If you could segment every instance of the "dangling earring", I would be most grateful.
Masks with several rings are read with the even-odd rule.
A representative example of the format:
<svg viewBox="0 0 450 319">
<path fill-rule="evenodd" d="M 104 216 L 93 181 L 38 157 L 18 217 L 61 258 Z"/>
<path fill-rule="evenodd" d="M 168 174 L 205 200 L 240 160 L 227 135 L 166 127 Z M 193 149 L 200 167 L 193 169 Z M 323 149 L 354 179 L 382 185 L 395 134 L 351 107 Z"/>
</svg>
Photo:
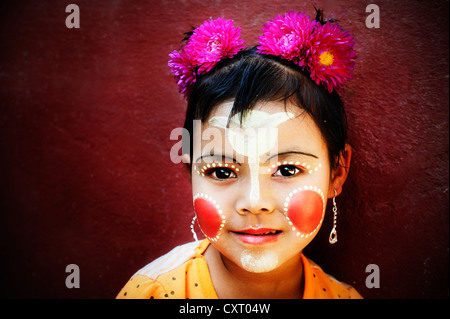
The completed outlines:
<svg viewBox="0 0 450 319">
<path fill-rule="evenodd" d="M 336 228 L 337 222 L 337 216 L 338 212 L 336 202 L 336 198 L 337 194 L 336 189 L 334 189 L 335 195 L 333 198 L 333 206 L 332 210 L 334 214 L 333 225 L 329 238 L 329 243 L 331 244 L 335 244 L 337 241 L 337 232 Z"/>
<path fill-rule="evenodd" d="M 194 229 L 195 223 L 195 222 L 197 219 L 196 215 L 195 215 L 192 220 L 190 228 L 191 228 L 191 231 L 193 235 L 193 237 L 196 242 L 198 242 L 198 238 Z"/>
</svg>

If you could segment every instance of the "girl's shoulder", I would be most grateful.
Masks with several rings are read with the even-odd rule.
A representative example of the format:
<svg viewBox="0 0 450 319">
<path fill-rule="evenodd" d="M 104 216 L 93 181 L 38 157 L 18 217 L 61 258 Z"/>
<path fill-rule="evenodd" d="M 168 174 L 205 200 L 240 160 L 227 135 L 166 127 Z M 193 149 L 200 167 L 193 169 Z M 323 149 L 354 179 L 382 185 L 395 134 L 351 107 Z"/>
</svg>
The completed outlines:
<svg viewBox="0 0 450 319">
<path fill-rule="evenodd" d="M 324 272 L 321 267 L 314 262 L 303 255 L 302 256 L 304 271 L 304 299 L 361 299 L 363 298 L 356 289 L 349 285 L 336 279 L 332 276 Z"/>
<path fill-rule="evenodd" d="M 204 272 L 203 267 L 207 266 L 202 255 L 209 243 L 207 240 L 200 242 L 192 242 L 175 247 L 172 250 L 143 267 L 134 274 L 118 294 L 117 298 L 145 299 L 176 298 L 185 298 L 186 284 L 189 273 L 198 274 Z"/>
</svg>

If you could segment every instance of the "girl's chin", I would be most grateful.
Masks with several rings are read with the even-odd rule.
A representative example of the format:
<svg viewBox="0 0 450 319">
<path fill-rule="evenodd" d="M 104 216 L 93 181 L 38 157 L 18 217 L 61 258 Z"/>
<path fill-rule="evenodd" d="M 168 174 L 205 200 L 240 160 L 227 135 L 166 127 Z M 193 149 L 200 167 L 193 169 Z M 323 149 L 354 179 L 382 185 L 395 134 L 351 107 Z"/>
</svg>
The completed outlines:
<svg viewBox="0 0 450 319">
<path fill-rule="evenodd" d="M 270 250 L 256 250 L 244 249 L 241 254 L 240 259 L 241 264 L 243 269 L 250 272 L 257 273 L 263 273 L 271 271 L 278 267 L 278 255 L 274 251 Z"/>
<path fill-rule="evenodd" d="M 247 243 L 242 241 L 233 234 L 227 233 L 219 239 L 219 241 L 213 244 L 221 255 L 236 266 L 246 271 L 253 273 L 265 273 L 270 272 L 280 267 L 286 261 L 299 256 L 304 248 L 309 243 L 302 239 L 300 240 L 295 234 L 288 232 L 282 232 L 282 234 L 276 234 L 273 236 L 278 236 L 277 240 L 269 240 L 261 244 Z"/>
</svg>

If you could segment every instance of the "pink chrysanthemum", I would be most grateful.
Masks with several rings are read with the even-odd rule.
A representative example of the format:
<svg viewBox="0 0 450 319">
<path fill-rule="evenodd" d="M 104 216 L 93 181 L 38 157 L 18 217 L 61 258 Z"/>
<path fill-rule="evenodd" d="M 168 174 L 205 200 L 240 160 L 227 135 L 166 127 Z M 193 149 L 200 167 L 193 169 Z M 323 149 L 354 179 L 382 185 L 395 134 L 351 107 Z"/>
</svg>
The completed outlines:
<svg viewBox="0 0 450 319">
<path fill-rule="evenodd" d="M 331 94 L 333 88 L 340 87 L 342 83 L 352 78 L 351 72 L 354 68 L 356 53 L 353 49 L 354 42 L 348 31 L 343 31 L 338 25 L 328 22 L 317 28 L 313 35 L 310 48 L 306 51 L 307 57 L 307 65 L 312 77 L 317 85 L 323 84 Z"/>
<path fill-rule="evenodd" d="M 194 30 L 185 49 L 195 67 L 199 67 L 198 71 L 199 75 L 208 72 L 221 60 L 225 58 L 230 58 L 236 55 L 239 51 L 245 47 L 243 44 L 244 40 L 240 39 L 240 29 L 233 26 L 233 20 L 226 20 L 222 18 L 217 18 L 219 19 L 205 21 L 201 26 Z"/>
<path fill-rule="evenodd" d="M 318 21 L 311 21 L 310 17 L 305 15 L 304 13 L 296 13 L 292 11 L 285 14 L 284 16 L 278 15 L 272 20 L 267 23 L 263 26 L 263 35 L 259 36 L 259 40 L 258 53 L 273 55 L 282 57 L 284 59 L 292 61 L 302 67 L 306 63 L 304 54 L 314 29 L 318 25 Z"/>
<path fill-rule="evenodd" d="M 190 89 L 196 81 L 196 73 L 194 68 L 191 64 L 189 57 L 185 52 L 182 48 L 180 53 L 176 50 L 169 54 L 171 59 L 167 65 L 171 68 L 171 72 L 173 73 L 179 89 L 179 92 L 184 95 L 185 99 L 189 95 Z"/>
<path fill-rule="evenodd" d="M 196 76 L 209 72 L 219 61 L 225 58 L 233 58 L 244 46 L 244 40 L 240 39 L 240 28 L 233 27 L 233 21 L 220 18 L 214 20 L 207 20 L 199 27 L 194 30 L 186 45 L 179 51 L 174 51 L 169 55 L 171 59 L 168 64 L 174 74 L 180 92 L 187 98 L 193 85 L 196 81 Z"/>
</svg>

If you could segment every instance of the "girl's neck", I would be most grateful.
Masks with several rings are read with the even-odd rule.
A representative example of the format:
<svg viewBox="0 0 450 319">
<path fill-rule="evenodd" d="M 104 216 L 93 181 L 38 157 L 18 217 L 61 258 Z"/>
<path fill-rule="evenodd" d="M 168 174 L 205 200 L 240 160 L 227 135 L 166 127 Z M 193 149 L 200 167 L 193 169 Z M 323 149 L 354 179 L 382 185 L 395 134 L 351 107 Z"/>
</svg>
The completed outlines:
<svg viewBox="0 0 450 319">
<path fill-rule="evenodd" d="M 272 299 L 297 299 L 302 298 L 303 292 L 303 265 L 300 256 L 293 258 L 274 270 L 266 273 L 252 273 L 243 269 L 225 257 L 211 244 L 204 254 L 206 260 L 208 265 L 214 287 L 219 298 L 224 299 Z"/>
</svg>

